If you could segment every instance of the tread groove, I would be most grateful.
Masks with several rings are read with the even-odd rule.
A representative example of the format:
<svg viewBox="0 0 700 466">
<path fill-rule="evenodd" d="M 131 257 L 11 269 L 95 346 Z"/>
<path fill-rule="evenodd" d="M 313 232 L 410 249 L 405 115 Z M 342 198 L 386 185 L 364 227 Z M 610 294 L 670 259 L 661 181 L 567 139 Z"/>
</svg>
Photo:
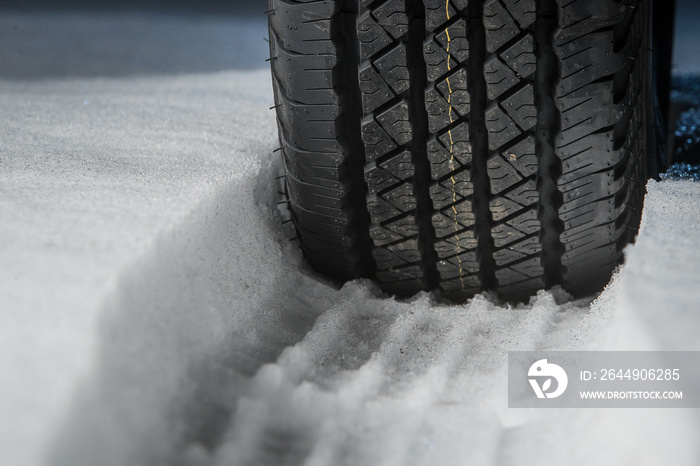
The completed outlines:
<svg viewBox="0 0 700 466">
<path fill-rule="evenodd" d="M 407 62 L 410 78 L 410 97 L 409 112 L 412 117 L 414 136 L 412 144 L 412 156 L 415 166 L 414 189 L 417 198 L 416 219 L 419 226 L 418 246 L 421 252 L 421 265 L 424 275 L 425 286 L 428 291 L 438 287 L 439 279 L 437 268 L 437 255 L 434 248 L 435 238 L 435 231 L 431 222 L 433 207 L 430 197 L 430 167 L 427 155 L 428 123 L 428 116 L 423 99 L 423 94 L 427 84 L 426 64 L 423 55 L 423 44 L 426 32 L 425 27 L 425 16 L 422 0 L 406 0 L 409 23 L 409 29 L 407 49 Z"/>
<path fill-rule="evenodd" d="M 536 151 L 539 161 L 537 186 L 539 194 L 539 202 L 538 215 L 541 226 L 540 240 L 542 247 L 541 262 L 544 272 L 545 286 L 549 288 L 563 283 L 563 273 L 561 259 L 564 249 L 559 237 L 565 228 L 559 217 L 558 210 L 562 203 L 562 196 L 557 187 L 557 182 L 562 170 L 560 160 L 555 152 L 555 141 L 560 128 L 560 115 L 555 100 L 555 84 L 560 80 L 559 61 L 553 46 L 555 32 L 557 28 L 559 12 L 555 0 L 536 0 L 535 41 L 538 67 L 536 71 L 535 100 L 538 118 L 536 134 Z"/>
<path fill-rule="evenodd" d="M 474 191 L 472 205 L 475 222 L 475 236 L 477 240 L 477 252 L 476 257 L 479 264 L 479 275 L 482 290 L 491 290 L 497 288 L 498 284 L 495 273 L 495 267 L 491 230 L 493 222 L 489 206 L 490 190 L 490 184 L 487 168 L 487 162 L 489 151 L 489 136 L 486 124 L 486 113 L 488 101 L 484 68 L 486 60 L 486 30 L 482 18 L 484 14 L 484 2 L 472 1 L 468 5 L 469 26 L 468 31 L 468 41 L 471 55 L 467 70 L 467 81 L 471 83 L 469 91 L 471 103 L 471 110 L 469 122 L 470 139 L 473 151 L 473 159 L 471 169 L 471 178 L 474 184 Z"/>
<path fill-rule="evenodd" d="M 359 188 L 352 191 L 353 198 L 348 202 L 356 209 L 355 215 L 357 220 L 358 247 L 362 255 L 362 276 L 375 277 L 376 263 L 369 252 L 371 241 L 369 234 L 369 213 L 363 200 L 368 190 L 367 184 L 364 180 L 364 169 L 362 161 L 366 157 L 362 141 L 360 124 L 361 118 L 361 104 L 359 84 L 353 77 L 358 75 L 358 59 L 357 36 L 355 32 L 355 11 L 343 11 L 338 14 L 338 20 L 331 23 L 331 27 L 339 27 L 339 34 L 333 37 L 351 37 L 346 41 L 339 40 L 337 45 L 341 70 L 341 79 L 344 84 L 340 89 L 347 89 L 345 117 L 343 123 L 348 130 L 347 143 L 347 151 L 355 156 L 348 159 L 348 171 L 353 184 Z M 344 97 L 341 90 L 340 99 Z"/>
</svg>

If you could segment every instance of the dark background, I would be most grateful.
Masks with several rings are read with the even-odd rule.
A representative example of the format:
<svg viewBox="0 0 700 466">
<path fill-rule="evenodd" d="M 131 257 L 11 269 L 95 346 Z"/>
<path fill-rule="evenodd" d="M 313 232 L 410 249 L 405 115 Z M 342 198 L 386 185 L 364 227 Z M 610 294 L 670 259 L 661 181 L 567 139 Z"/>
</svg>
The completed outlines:
<svg viewBox="0 0 700 466">
<path fill-rule="evenodd" d="M 171 1 L 161 0 L 62 0 L 58 1 L 44 0 L 0 0 L 0 11 L 21 12 L 68 12 L 72 11 L 95 12 L 142 12 L 165 13 L 183 15 L 251 15 L 262 14 L 267 8 L 267 0 L 175 0 Z M 675 36 L 676 46 L 674 52 L 674 72 L 685 73 L 691 72 L 700 73 L 700 6 L 700 0 L 676 0 L 677 7 Z"/>
<path fill-rule="evenodd" d="M 0 4 L 0 10 L 29 12 L 30 11 L 63 11 L 70 10 L 93 11 L 144 11 L 178 13 L 221 14 L 261 13 L 266 10 L 267 0 L 206 0 L 202 1 L 190 0 L 98 0 L 94 1 L 82 0 L 62 0 L 58 1 L 44 0 L 2 0 Z"/>
</svg>

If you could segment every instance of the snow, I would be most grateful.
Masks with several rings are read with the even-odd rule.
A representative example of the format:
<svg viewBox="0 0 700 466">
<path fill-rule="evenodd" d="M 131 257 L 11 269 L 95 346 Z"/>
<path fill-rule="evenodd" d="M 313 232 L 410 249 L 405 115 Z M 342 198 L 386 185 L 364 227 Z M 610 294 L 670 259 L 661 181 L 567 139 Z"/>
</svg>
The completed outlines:
<svg viewBox="0 0 700 466">
<path fill-rule="evenodd" d="M 563 291 L 541 292 L 529 303 L 513 307 L 484 294 L 461 306 L 445 305 L 426 293 L 404 302 L 386 298 L 371 281 L 354 281 L 339 289 L 310 271 L 280 225 L 274 177 L 279 170 L 269 77 L 263 62 L 265 42 L 251 53 L 248 40 L 265 35 L 264 17 L 197 19 L 173 17 L 1 14 L 0 24 L 36 31 L 0 53 L 38 49 L 41 42 L 67 43 L 77 34 L 81 45 L 63 68 L 55 56 L 63 46 L 0 71 L 0 316 L 0 465 L 60 465 L 397 464 L 699 464 L 700 418 L 695 410 L 508 410 L 506 384 L 508 350 L 698 350 L 700 261 L 700 184 L 687 181 L 650 181 L 639 239 L 626 250 L 626 261 L 601 296 L 571 302 Z M 157 64 L 164 35 L 184 47 L 182 60 Z M 210 47 L 233 31 L 241 47 Z M 99 31 L 125 28 L 131 32 L 120 41 Z M 99 68 L 90 66 L 91 57 L 104 57 Z M 132 47 L 155 41 L 154 49 Z"/>
</svg>

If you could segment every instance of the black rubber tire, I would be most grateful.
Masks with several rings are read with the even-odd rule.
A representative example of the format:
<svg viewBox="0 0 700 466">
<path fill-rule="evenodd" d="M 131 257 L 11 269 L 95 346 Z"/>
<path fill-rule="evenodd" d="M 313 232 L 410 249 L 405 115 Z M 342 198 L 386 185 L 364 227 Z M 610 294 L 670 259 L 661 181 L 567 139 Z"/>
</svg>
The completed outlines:
<svg viewBox="0 0 700 466">
<path fill-rule="evenodd" d="M 539 289 L 560 285 L 576 296 L 601 290 L 622 258 L 622 249 L 638 232 L 646 179 L 646 156 L 650 95 L 648 44 L 649 5 L 643 0 L 404 0 L 307 1 L 269 0 L 270 51 L 276 109 L 291 213 L 306 259 L 319 271 L 342 280 L 363 277 L 375 277 L 386 291 L 401 296 L 440 288 L 444 297 L 459 301 L 488 289 L 507 299 L 523 299 Z"/>
</svg>

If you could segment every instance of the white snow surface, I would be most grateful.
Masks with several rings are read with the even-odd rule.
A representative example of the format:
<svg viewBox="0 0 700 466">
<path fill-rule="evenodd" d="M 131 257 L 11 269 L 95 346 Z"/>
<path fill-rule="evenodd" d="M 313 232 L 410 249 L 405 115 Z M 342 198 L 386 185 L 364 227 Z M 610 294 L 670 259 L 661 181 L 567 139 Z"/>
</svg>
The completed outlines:
<svg viewBox="0 0 700 466">
<path fill-rule="evenodd" d="M 0 79 L 0 465 L 342 465 L 555 465 L 699 465 L 700 417 L 697 410 L 631 409 L 524 410 L 507 408 L 507 352 L 511 350 L 700 350 L 700 267 L 700 183 L 650 180 L 639 238 L 626 252 L 626 261 L 600 296 L 572 302 L 563 291 L 540 292 L 530 303 L 512 306 L 483 294 L 462 305 L 448 305 L 425 293 L 403 303 L 384 296 L 371 281 L 353 281 L 338 289 L 312 273 L 281 228 L 274 177 L 279 173 L 269 71 L 253 62 L 249 52 L 231 48 L 230 69 L 219 70 L 219 55 L 179 68 L 138 65 L 149 50 L 134 58 L 121 46 L 100 74 L 90 69 L 89 55 L 49 77 L 53 53 L 22 62 Z M 91 16 L 34 17 L 30 15 L 3 15 L 0 24 L 37 27 L 54 40 L 95 27 Z M 263 18 L 210 19 L 243 42 L 265 34 Z M 124 24 L 141 24 L 124 41 L 147 36 L 148 23 L 129 15 L 97 19 L 113 30 Z M 113 40 L 94 32 L 88 48 L 105 57 Z M 191 18 L 157 17 L 155 29 L 191 24 Z M 205 55 L 211 37 L 199 32 L 175 39 L 175 43 L 200 40 Z M 34 36 L 25 35 L 21 46 L 30 47 Z"/>
</svg>

